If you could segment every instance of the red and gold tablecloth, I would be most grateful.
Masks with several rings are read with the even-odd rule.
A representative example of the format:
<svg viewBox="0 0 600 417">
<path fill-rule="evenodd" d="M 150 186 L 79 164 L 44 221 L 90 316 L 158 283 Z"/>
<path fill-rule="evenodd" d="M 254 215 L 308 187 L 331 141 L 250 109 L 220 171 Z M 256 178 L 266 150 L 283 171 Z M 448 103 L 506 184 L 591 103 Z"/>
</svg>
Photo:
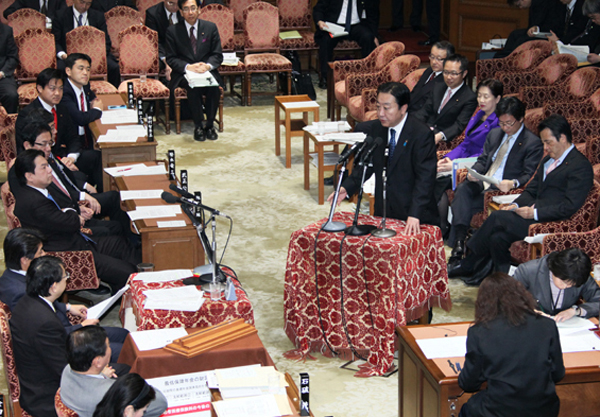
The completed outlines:
<svg viewBox="0 0 600 417">
<path fill-rule="evenodd" d="M 194 312 L 170 310 L 149 310 L 144 308 L 144 302 L 146 298 L 142 291 L 179 287 L 184 285 L 181 280 L 168 282 L 152 283 L 146 283 L 134 279 L 136 274 L 132 274 L 128 281 L 130 287 L 123 296 L 120 313 L 122 322 L 124 321 L 125 308 L 132 307 L 135 316 L 138 331 L 156 329 L 181 327 L 190 328 L 211 326 L 232 319 L 243 318 L 246 323 L 254 325 L 253 307 L 246 294 L 236 279 L 231 278 L 236 287 L 237 301 L 227 301 L 223 299 L 219 301 L 212 301 L 207 291 L 204 296 L 205 300 L 200 309 Z M 227 275 L 234 275 L 226 268 L 222 268 Z"/>
<path fill-rule="evenodd" d="M 383 375 L 393 364 L 395 328 L 420 317 L 434 305 L 450 311 L 451 306 L 444 249 L 440 228 L 433 226 L 421 226 L 421 234 L 409 237 L 401 234 L 405 226 L 405 221 L 387 219 L 387 227 L 399 232 L 394 238 L 383 239 L 370 236 L 345 236 L 343 232 L 335 233 L 319 232 L 325 219 L 292 233 L 288 253 L 284 290 L 284 327 L 287 335 L 297 348 L 284 354 L 289 359 L 306 359 L 310 352 L 320 352 L 328 356 L 352 357 L 352 351 L 369 359 L 356 376 Z M 351 225 L 354 216 L 352 212 L 335 213 L 334 220 Z M 358 224 L 379 225 L 382 218 L 360 215 Z M 317 259 L 315 272 L 315 254 Z"/>
</svg>

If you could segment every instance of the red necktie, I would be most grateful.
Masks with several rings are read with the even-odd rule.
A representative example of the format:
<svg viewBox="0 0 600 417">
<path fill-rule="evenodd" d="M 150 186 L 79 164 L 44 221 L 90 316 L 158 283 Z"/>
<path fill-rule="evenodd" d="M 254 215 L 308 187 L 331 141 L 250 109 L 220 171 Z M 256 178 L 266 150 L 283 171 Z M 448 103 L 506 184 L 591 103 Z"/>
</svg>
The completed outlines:
<svg viewBox="0 0 600 417">
<path fill-rule="evenodd" d="M 70 198 L 70 196 L 68 192 L 61 184 L 53 174 L 52 177 L 52 182 L 63 192 Z"/>
<path fill-rule="evenodd" d="M 192 49 L 194 54 L 196 54 L 196 46 L 197 42 L 194 32 L 195 27 L 191 27 L 190 30 L 190 38 Z"/>
<path fill-rule="evenodd" d="M 426 84 L 435 76 L 435 72 L 432 72 L 425 83 Z"/>
<path fill-rule="evenodd" d="M 447 104 L 451 97 L 451 91 L 449 88 L 448 91 L 443 101 L 439 110 L 440 113 L 446 104 Z"/>
<path fill-rule="evenodd" d="M 51 111 L 53 115 L 54 121 L 54 126 L 56 130 L 58 130 L 57 119 L 57 113 L 55 108 L 53 106 L 51 110 Z"/>
<path fill-rule="evenodd" d="M 81 111 L 84 112 L 86 111 L 84 96 L 84 95 L 83 91 L 80 95 L 80 101 Z M 84 128 L 85 146 L 86 149 L 88 149 L 88 142 L 87 133 L 85 130 L 85 126 Z"/>
</svg>

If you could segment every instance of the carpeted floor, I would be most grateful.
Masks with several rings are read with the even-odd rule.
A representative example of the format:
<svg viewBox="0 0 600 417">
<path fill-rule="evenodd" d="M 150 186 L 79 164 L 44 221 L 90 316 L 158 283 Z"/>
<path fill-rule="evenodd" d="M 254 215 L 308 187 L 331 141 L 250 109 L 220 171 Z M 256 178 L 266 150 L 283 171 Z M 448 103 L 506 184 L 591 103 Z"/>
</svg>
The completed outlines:
<svg viewBox="0 0 600 417">
<path fill-rule="evenodd" d="M 225 129 L 216 142 L 195 142 L 192 137 L 192 123 L 184 122 L 182 135 L 165 135 L 161 127 L 157 128 L 158 158 L 163 157 L 169 149 L 175 149 L 177 169 L 188 169 L 190 190 L 202 191 L 204 203 L 229 215 L 234 219 L 233 234 L 222 262 L 235 270 L 255 308 L 256 327 L 260 336 L 280 371 L 289 372 L 297 379 L 299 372 L 309 372 L 311 384 L 311 407 L 315 416 L 397 416 L 397 373 L 388 378 L 378 377 L 363 379 L 354 378 L 352 371 L 338 369 L 344 362 L 316 355 L 316 361 L 295 362 L 284 359 L 282 353 L 294 347 L 283 332 L 283 284 L 288 242 L 292 232 L 328 215 L 329 205 L 317 205 L 316 168 L 311 168 L 311 191 L 303 190 L 302 139 L 292 139 L 292 168 L 286 170 L 284 156 L 276 157 L 274 153 L 274 109 L 272 96 L 255 96 L 251 107 L 241 107 L 237 99 L 227 98 L 224 118 Z M 472 319 L 476 289 L 466 287 L 460 282 L 450 282 L 453 306 L 452 312 L 434 310 L 434 322 L 452 322 Z M 223 248 L 229 225 L 220 219 L 217 226 L 219 251 Z M 321 105 L 321 120 L 325 120 L 326 92 L 317 89 L 318 101 Z M 258 89 L 274 90 L 266 78 L 253 77 Z M 117 319 L 117 310 L 113 309 L 103 321 L 105 325 L 114 324 Z M 0 238 L 3 239 L 7 231 L 5 217 L 0 215 Z M 6 180 L 6 174 L 2 163 L 0 181 Z M 342 205 L 342 210 L 351 210 L 350 202 Z M 326 188 L 326 196 L 332 190 Z"/>
</svg>

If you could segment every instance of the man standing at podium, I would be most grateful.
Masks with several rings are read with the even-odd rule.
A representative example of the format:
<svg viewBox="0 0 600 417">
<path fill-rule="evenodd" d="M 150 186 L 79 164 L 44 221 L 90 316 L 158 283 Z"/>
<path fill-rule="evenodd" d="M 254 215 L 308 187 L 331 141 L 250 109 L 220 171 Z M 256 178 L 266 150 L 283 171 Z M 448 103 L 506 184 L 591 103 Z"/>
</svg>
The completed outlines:
<svg viewBox="0 0 600 417">
<path fill-rule="evenodd" d="M 366 179 L 374 173 L 376 178 L 375 197 L 375 216 L 383 216 L 383 168 L 387 163 L 387 175 L 388 179 L 386 209 L 386 216 L 406 221 L 405 235 L 419 234 L 421 223 L 439 225 L 439 215 L 433 193 L 436 176 L 437 157 L 433 133 L 426 125 L 409 115 L 407 109 L 410 102 L 410 92 L 406 85 L 395 82 L 389 82 L 378 86 L 377 105 L 378 120 L 360 123 L 356 127 L 355 131 L 365 133 L 374 140 L 381 138 L 386 145 L 374 144 L 373 159 L 373 168 L 368 168 Z M 341 184 L 339 202 L 359 191 L 362 175 L 362 169 L 354 169 L 352 174 Z M 388 158 L 384 157 L 386 148 L 388 148 Z M 332 202 L 333 194 L 327 200 Z"/>
</svg>

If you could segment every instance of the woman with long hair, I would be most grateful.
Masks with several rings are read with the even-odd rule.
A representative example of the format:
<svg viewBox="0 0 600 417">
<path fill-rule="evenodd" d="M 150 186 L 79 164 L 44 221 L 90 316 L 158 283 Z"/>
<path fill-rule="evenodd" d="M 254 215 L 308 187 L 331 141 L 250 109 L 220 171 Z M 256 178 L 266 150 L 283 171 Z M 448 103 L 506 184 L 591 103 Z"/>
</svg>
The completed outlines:
<svg viewBox="0 0 600 417">
<path fill-rule="evenodd" d="M 135 373 L 130 373 L 117 379 L 116 381 L 106 393 L 94 412 L 93 417 L 142 417 L 149 404 L 155 397 L 155 391 L 141 376 Z"/>
<path fill-rule="evenodd" d="M 496 272 L 484 279 L 479 289 L 475 307 L 475 323 L 468 329 L 467 350 L 464 367 L 458 378 L 459 386 L 467 392 L 477 392 L 483 383 L 487 382 L 487 388 L 477 393 L 462 407 L 459 417 L 499 416 L 516 417 L 557 417 L 559 410 L 559 399 L 555 391 L 555 383 L 561 380 L 565 373 L 558 331 L 554 320 L 538 315 L 535 310 L 537 306 L 536 302 L 522 284 L 504 273 Z"/>
</svg>

